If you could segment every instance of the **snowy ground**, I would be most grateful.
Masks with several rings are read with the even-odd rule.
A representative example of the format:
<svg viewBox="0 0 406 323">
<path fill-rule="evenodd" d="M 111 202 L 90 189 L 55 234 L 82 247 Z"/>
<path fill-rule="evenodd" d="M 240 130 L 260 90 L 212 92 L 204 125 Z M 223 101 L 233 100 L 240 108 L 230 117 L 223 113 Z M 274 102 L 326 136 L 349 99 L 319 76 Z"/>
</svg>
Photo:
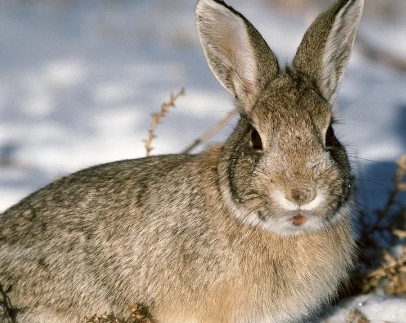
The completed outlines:
<svg viewBox="0 0 406 323">
<path fill-rule="evenodd" d="M 370 323 L 406 323 L 406 299 L 382 297 L 375 295 L 365 295 L 357 297 L 343 300 L 339 305 L 332 309 L 331 314 L 327 315 L 324 319 L 318 320 L 312 323 L 346 323 L 347 321 L 349 310 L 358 310 L 370 320 Z"/>
<path fill-rule="evenodd" d="M 194 23 L 194 1 L 190 0 L 53 1 L 49 0 L 27 1 L 4 1 L 0 2 L 0 159 L 0 212 L 30 193 L 56 178 L 91 165 L 127 158 L 145 156 L 143 142 L 151 121 L 150 114 L 159 109 L 160 104 L 168 99 L 170 93 L 186 87 L 187 96 L 178 100 L 176 109 L 171 111 L 157 131 L 154 154 L 178 152 L 218 121 L 232 108 L 232 99 L 213 77 L 206 63 L 197 38 Z M 359 203 L 373 211 L 385 198 L 386 187 L 390 187 L 395 168 L 394 161 L 406 152 L 406 75 L 368 60 L 356 49 L 341 88 L 338 102 L 340 117 L 343 123 L 337 131 L 340 138 L 348 144 L 360 190 Z M 229 0 L 228 2 L 244 13 L 261 31 L 282 62 L 289 62 L 308 24 L 315 16 L 315 10 L 292 14 L 278 11 L 260 0 Z M 389 22 L 364 19 L 359 34 L 400 55 L 406 56 L 406 24 L 405 20 Z M 395 308 L 403 309 L 403 315 L 383 318 L 370 314 L 378 322 L 406 322 L 406 301 L 397 300 Z M 231 125 L 225 127 L 213 140 L 220 141 L 230 132 Z M 383 314 L 391 307 L 379 305 Z M 379 304 L 375 299 L 366 304 Z"/>
<path fill-rule="evenodd" d="M 197 38 L 194 23 L 194 1 L 187 0 L 169 1 L 124 0 L 118 1 L 60 1 L 40 0 L 35 2 L 0 2 L 1 51 L 0 56 L 1 75 L 0 86 L 0 155 L 4 160 L 11 159 L 13 163 L 0 168 L 0 210 L 3 210 L 30 192 L 58 177 L 90 165 L 126 158 L 140 157 L 145 154 L 142 141 L 150 124 L 150 115 L 173 92 L 185 87 L 188 95 L 178 101 L 177 109 L 172 111 L 158 130 L 154 154 L 178 152 L 223 116 L 232 106 L 232 101 L 228 94 L 216 81 L 207 66 Z M 337 132 L 342 140 L 348 144 L 355 168 L 360 178 L 375 182 L 360 181 L 363 204 L 372 209 L 382 195 L 382 185 L 389 186 L 393 175 L 395 161 L 406 149 L 406 76 L 384 66 L 378 66 L 355 51 L 341 89 L 338 103 L 343 124 Z M 278 54 L 282 62 L 289 62 L 309 22 L 316 14 L 312 10 L 302 15 L 282 13 L 260 1 L 245 3 L 241 0 L 230 1 L 252 20 Z M 406 53 L 405 25 L 390 25 L 364 19 L 359 33 L 399 53 Z M 214 140 L 222 140 L 232 127 L 228 126 Z"/>
</svg>

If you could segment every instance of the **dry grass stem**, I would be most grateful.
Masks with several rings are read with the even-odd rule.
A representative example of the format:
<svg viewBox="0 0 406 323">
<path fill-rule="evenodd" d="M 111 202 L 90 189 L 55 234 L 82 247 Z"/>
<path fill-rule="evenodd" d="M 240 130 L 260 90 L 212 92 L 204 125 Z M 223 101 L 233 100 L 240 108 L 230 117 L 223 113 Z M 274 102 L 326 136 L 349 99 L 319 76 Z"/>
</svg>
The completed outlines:
<svg viewBox="0 0 406 323">
<path fill-rule="evenodd" d="M 152 142 L 155 137 L 156 139 L 155 131 L 158 125 L 159 124 L 160 124 L 162 119 L 167 115 L 170 109 L 170 108 L 175 107 L 175 101 L 180 97 L 185 95 L 185 89 L 183 88 L 176 94 L 171 93 L 169 101 L 162 104 L 159 112 L 153 114 L 152 117 L 152 122 L 150 127 L 148 131 L 148 135 L 147 139 L 143 140 L 145 144 L 146 152 L 146 156 L 150 156 L 151 152 L 153 149 Z"/>
<path fill-rule="evenodd" d="M 214 126 L 211 128 L 204 134 L 193 142 L 192 144 L 181 152 L 185 154 L 189 153 L 198 146 L 206 142 L 216 133 L 226 125 L 234 117 L 236 113 L 235 109 L 231 110 L 233 111 L 228 112 L 226 116 L 222 119 Z"/>
</svg>

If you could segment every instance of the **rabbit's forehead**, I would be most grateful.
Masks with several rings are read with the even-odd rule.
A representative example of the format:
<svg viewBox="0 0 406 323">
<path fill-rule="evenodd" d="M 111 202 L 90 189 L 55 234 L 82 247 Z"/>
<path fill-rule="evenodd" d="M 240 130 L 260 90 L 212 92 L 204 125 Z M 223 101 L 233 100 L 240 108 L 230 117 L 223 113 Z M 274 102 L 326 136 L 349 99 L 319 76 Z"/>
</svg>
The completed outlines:
<svg viewBox="0 0 406 323">
<path fill-rule="evenodd" d="M 288 126 L 288 127 L 295 126 L 304 129 L 309 129 L 313 127 L 320 129 L 325 129 L 331 121 L 332 117 L 332 113 L 331 108 L 325 100 L 312 90 L 298 90 L 282 88 L 268 93 L 259 99 L 253 109 L 251 118 L 260 130 L 267 131 L 266 129 L 273 130 Z"/>
</svg>

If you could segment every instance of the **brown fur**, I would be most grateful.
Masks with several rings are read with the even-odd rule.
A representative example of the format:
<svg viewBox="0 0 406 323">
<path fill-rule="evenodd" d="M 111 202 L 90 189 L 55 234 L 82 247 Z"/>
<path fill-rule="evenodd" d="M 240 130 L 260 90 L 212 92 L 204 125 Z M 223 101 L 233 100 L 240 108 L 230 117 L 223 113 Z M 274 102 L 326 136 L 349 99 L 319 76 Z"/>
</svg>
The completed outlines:
<svg viewBox="0 0 406 323">
<path fill-rule="evenodd" d="M 222 84 L 236 96 L 241 118 L 235 130 L 224 145 L 213 147 L 198 155 L 171 155 L 116 162 L 87 169 L 61 179 L 29 196 L 0 216 L 0 284 L 14 287 L 9 295 L 18 312 L 18 323 L 77 323 L 84 317 L 99 313 L 125 313 L 129 306 L 137 302 L 147 305 L 155 319 L 162 323 L 202 323 L 297 322 L 312 314 L 335 295 L 337 288 L 348 276 L 354 253 L 350 211 L 352 196 L 350 169 L 344 148 L 336 138 L 325 139 L 332 117 L 330 103 L 322 84 L 298 68 L 280 70 L 275 57 L 254 27 L 242 16 L 220 1 L 200 0 L 197 9 L 199 35 L 211 68 Z M 211 16 L 224 17 L 227 40 L 211 36 L 218 26 Z M 338 1 L 334 13 L 351 2 L 356 4 L 345 11 L 360 10 L 363 1 Z M 302 212 L 308 221 L 297 226 L 290 222 L 290 218 Z M 241 71 L 245 58 L 256 63 Z M 333 68 L 320 60 L 316 65 L 318 69 Z M 342 62 L 338 59 L 337 74 L 343 73 Z M 246 44 L 241 57 L 234 51 Z M 333 25 L 329 17 L 322 31 Z M 253 140 L 253 131 L 257 131 L 260 139 Z M 296 60 L 303 62 L 299 49 Z M 222 40 L 226 45 L 225 55 L 222 48 Z M 340 45 L 330 43 L 321 48 Z M 237 42 L 230 42 L 230 34 Z M 232 32 L 242 33 L 241 38 Z"/>
</svg>

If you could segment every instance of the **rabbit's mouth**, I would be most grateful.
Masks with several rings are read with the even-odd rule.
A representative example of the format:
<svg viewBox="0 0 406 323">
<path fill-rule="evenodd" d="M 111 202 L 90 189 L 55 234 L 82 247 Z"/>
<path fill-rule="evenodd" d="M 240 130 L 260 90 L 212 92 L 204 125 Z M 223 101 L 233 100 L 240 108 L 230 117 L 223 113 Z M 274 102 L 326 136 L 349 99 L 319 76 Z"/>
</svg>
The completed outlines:
<svg viewBox="0 0 406 323">
<path fill-rule="evenodd" d="M 270 217 L 265 220 L 258 223 L 258 221 L 255 223 L 262 228 L 282 236 L 286 236 L 299 235 L 304 233 L 315 232 L 325 228 L 326 224 L 319 217 L 314 214 L 308 214 L 295 213 L 291 214 L 286 214 L 280 217 L 281 218 Z"/>
<path fill-rule="evenodd" d="M 301 214 L 298 214 L 292 218 L 291 221 L 292 225 L 293 225 L 297 227 L 301 226 L 306 223 L 307 219 L 307 217 Z"/>
</svg>

